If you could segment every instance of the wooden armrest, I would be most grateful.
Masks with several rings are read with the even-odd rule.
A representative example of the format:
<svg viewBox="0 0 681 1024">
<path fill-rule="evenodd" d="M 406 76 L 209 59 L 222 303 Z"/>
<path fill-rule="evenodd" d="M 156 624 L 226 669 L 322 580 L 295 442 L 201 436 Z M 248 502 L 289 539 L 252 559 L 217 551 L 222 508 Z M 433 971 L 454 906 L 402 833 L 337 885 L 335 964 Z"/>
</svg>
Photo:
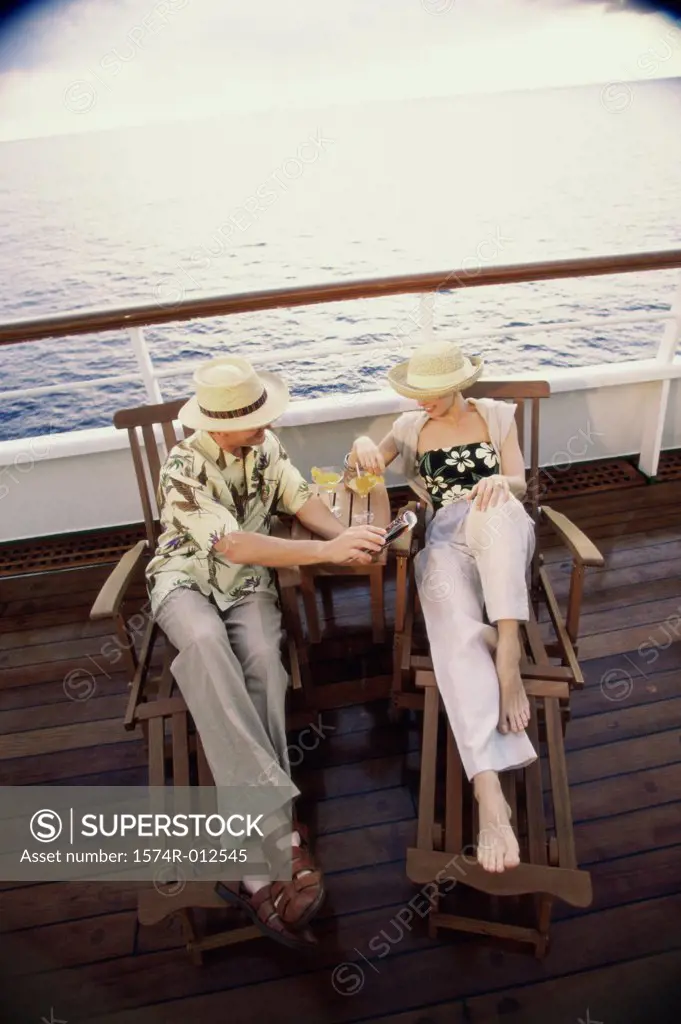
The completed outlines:
<svg viewBox="0 0 681 1024">
<path fill-rule="evenodd" d="M 399 557 L 409 557 L 412 552 L 415 537 L 414 532 L 418 527 L 418 523 L 413 530 L 406 531 L 389 545 L 389 550 Z M 420 512 L 419 502 L 411 501 L 400 508 L 398 515 L 407 510 L 411 510 L 418 516 Z"/>
<path fill-rule="evenodd" d="M 147 552 L 147 540 L 141 540 L 123 555 L 103 585 L 90 611 L 90 620 L 96 620 L 115 617 L 134 573 L 142 557 Z"/>
<path fill-rule="evenodd" d="M 301 582 L 301 576 L 299 566 L 290 566 L 288 567 L 279 567 L 272 570 L 275 574 L 281 589 L 286 589 L 299 586 Z"/>
<path fill-rule="evenodd" d="M 270 535 L 282 539 L 291 539 L 291 534 L 292 522 L 291 518 L 284 519 L 278 515 L 273 515 L 270 522 Z"/>
<path fill-rule="evenodd" d="M 284 589 L 299 586 L 301 581 L 300 570 L 298 566 L 291 566 L 287 567 L 280 567 L 273 570 L 279 583 L 280 588 Z M 270 525 L 270 536 L 288 540 L 292 539 L 292 526 L 294 520 L 290 518 L 284 519 L 276 515 L 272 517 Z"/>
<path fill-rule="evenodd" d="M 604 557 L 597 548 L 583 532 L 564 515 L 545 505 L 541 505 L 541 512 L 571 552 L 575 560 L 580 564 L 586 566 L 604 566 Z"/>
</svg>

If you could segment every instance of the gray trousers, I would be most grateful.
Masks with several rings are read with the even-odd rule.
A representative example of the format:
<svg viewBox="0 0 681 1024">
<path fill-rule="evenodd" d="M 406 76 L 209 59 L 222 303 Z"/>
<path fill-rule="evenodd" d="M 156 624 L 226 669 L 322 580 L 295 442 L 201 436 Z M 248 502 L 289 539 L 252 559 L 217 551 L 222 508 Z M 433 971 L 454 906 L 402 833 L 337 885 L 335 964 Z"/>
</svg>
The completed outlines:
<svg viewBox="0 0 681 1024">
<path fill-rule="evenodd" d="M 172 663 L 172 672 L 196 725 L 217 787 L 265 785 L 286 786 L 289 798 L 300 792 L 291 784 L 285 725 L 285 701 L 288 677 L 281 660 L 280 645 L 282 632 L 281 617 L 275 593 L 259 592 L 245 597 L 225 612 L 220 612 L 214 604 L 200 593 L 186 588 L 178 588 L 167 597 L 158 611 L 156 621 L 179 653 Z"/>
</svg>

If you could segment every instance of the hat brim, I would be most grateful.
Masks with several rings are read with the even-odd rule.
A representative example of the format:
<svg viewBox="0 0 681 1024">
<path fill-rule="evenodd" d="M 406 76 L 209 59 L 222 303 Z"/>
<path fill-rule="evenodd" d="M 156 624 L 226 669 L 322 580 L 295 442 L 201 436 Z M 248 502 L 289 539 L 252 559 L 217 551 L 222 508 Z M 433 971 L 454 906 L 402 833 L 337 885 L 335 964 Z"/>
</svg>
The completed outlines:
<svg viewBox="0 0 681 1024">
<path fill-rule="evenodd" d="M 390 386 L 397 392 L 405 397 L 419 399 L 442 397 L 457 391 L 462 391 L 474 383 L 480 376 L 484 368 L 484 359 L 479 356 L 466 357 L 473 368 L 473 372 L 467 375 L 463 380 L 428 389 L 412 387 L 406 383 L 409 360 L 403 361 L 389 371 L 387 376 Z"/>
<path fill-rule="evenodd" d="M 183 425 L 192 429 L 219 432 L 230 432 L 267 426 L 279 418 L 288 406 L 290 398 L 288 388 L 283 379 L 273 373 L 259 370 L 258 376 L 263 382 L 267 391 L 267 399 L 260 408 L 244 416 L 232 418 L 211 417 L 202 412 L 195 395 L 179 409 L 178 418 Z"/>
</svg>

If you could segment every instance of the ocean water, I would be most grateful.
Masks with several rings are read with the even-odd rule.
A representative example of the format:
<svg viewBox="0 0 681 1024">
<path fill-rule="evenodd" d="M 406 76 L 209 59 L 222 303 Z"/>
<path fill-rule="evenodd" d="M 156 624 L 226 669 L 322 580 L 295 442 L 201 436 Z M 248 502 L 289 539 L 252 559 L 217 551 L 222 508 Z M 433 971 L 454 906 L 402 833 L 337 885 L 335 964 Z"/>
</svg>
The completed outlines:
<svg viewBox="0 0 681 1024">
<path fill-rule="evenodd" d="M 428 100 L 191 122 L 0 144 L 0 321 L 85 309 L 361 277 L 496 264 L 670 248 L 681 245 L 681 80 Z M 159 370 L 185 366 L 183 376 L 162 380 L 164 399 L 186 394 L 196 360 L 230 350 L 285 375 L 296 397 L 383 387 L 385 369 L 407 355 L 417 338 L 418 297 L 407 296 L 242 315 L 146 329 L 152 358 Z M 608 327 L 607 315 L 667 310 L 677 277 L 676 271 L 456 291 L 437 297 L 433 323 L 437 336 L 503 327 L 501 336 L 471 339 L 470 351 L 484 353 L 492 370 L 571 366 L 650 356 L 660 339 L 662 324 Z M 135 356 L 125 331 L 10 346 L 0 351 L 1 391 L 137 372 Z M 109 424 L 115 409 L 145 401 L 141 384 L 103 386 L 2 401 L 0 439 Z M 571 320 L 586 316 L 603 318 L 603 329 L 569 327 Z M 543 330 L 523 337 L 517 327 L 540 322 Z"/>
</svg>

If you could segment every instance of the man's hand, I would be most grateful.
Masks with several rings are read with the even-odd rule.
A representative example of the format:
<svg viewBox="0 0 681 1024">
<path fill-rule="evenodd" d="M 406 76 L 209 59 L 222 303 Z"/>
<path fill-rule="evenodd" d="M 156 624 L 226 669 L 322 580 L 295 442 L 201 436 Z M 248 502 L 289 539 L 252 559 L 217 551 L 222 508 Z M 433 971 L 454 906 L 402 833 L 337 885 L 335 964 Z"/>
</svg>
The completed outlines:
<svg viewBox="0 0 681 1024">
<path fill-rule="evenodd" d="M 363 470 L 378 475 L 382 475 L 385 471 L 385 464 L 384 459 L 379 447 L 367 436 L 361 436 L 355 440 L 351 451 L 355 458 L 355 462 L 358 467 Z"/>
<path fill-rule="evenodd" d="M 474 502 L 477 510 L 484 511 L 489 507 L 494 507 L 502 505 L 507 501 L 511 493 L 508 481 L 505 476 L 495 474 L 481 479 L 472 488 L 467 496 L 469 501 Z"/>
<path fill-rule="evenodd" d="M 358 526 L 349 528 L 332 540 L 325 542 L 324 553 L 324 560 L 334 564 L 341 564 L 352 563 L 367 564 L 371 563 L 373 555 L 379 553 L 384 545 L 385 529 L 372 526 Z"/>
</svg>

